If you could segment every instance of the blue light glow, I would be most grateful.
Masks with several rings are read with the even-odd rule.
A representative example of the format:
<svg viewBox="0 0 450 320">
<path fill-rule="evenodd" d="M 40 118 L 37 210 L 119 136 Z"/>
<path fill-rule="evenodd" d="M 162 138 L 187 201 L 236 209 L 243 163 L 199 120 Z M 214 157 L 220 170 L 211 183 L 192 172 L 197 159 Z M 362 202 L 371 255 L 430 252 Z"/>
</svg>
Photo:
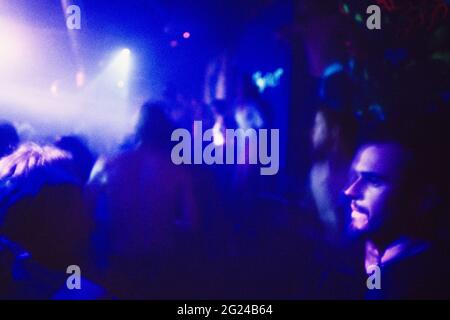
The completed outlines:
<svg viewBox="0 0 450 320">
<path fill-rule="evenodd" d="M 284 69 L 282 68 L 278 68 L 272 73 L 267 73 L 263 76 L 261 71 L 258 71 L 254 73 L 252 77 L 255 84 L 258 88 L 260 93 L 264 92 L 268 87 L 274 88 L 274 87 L 278 86 L 281 78 L 284 73 Z"/>
</svg>

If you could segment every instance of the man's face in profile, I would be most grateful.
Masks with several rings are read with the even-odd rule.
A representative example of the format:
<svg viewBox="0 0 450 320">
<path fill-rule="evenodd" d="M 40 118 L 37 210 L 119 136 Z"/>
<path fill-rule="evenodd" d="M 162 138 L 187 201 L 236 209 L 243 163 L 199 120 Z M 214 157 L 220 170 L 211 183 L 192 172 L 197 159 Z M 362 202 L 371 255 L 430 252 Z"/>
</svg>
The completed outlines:
<svg viewBox="0 0 450 320">
<path fill-rule="evenodd" d="M 352 170 L 353 178 L 351 184 L 344 192 L 351 200 L 351 216 L 352 220 L 351 225 L 352 229 L 361 232 L 371 234 L 379 234 L 384 232 L 386 228 L 391 228 L 393 220 L 398 223 L 399 210 L 401 210 L 403 200 L 400 196 L 403 188 L 401 184 L 402 175 L 404 171 L 405 157 L 405 151 L 400 145 L 388 143 L 383 143 L 379 144 L 370 144 L 362 147 L 357 154 L 352 165 Z"/>
</svg>

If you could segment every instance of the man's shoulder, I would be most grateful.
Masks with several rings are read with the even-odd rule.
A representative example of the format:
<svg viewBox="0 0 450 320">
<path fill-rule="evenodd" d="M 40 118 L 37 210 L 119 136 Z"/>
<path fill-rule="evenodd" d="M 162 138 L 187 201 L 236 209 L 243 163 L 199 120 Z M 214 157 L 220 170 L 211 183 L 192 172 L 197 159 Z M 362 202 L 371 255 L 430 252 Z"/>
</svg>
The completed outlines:
<svg viewBox="0 0 450 320">
<path fill-rule="evenodd" d="M 440 248 L 433 246 L 416 254 L 407 256 L 383 267 L 381 273 L 382 289 L 388 293 L 389 298 L 398 299 L 446 299 L 450 298 L 450 262 L 449 255 Z"/>
</svg>

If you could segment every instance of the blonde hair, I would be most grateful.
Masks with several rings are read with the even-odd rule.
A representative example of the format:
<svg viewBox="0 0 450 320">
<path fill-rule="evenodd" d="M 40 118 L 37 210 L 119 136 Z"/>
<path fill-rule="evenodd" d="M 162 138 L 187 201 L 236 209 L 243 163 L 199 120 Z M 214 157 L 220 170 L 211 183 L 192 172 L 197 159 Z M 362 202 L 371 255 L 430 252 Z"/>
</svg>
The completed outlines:
<svg viewBox="0 0 450 320">
<path fill-rule="evenodd" d="M 49 145 L 41 146 L 35 143 L 28 142 L 21 145 L 16 151 L 0 160 L 0 179 L 20 177 L 27 174 L 37 168 L 46 166 L 61 160 L 68 160 L 72 158 L 71 154 L 58 148 Z"/>
</svg>

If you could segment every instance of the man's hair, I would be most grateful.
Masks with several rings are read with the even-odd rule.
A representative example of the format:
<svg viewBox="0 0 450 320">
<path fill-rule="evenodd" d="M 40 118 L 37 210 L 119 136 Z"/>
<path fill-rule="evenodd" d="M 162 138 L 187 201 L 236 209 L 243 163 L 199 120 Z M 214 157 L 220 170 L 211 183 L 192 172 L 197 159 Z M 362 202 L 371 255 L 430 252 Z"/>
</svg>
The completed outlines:
<svg viewBox="0 0 450 320">
<path fill-rule="evenodd" d="M 32 142 L 28 142 L 21 145 L 15 152 L 10 155 L 5 157 L 0 160 L 0 180 L 7 178 L 16 178 L 25 176 L 34 170 L 51 164 L 58 161 L 71 159 L 71 154 L 53 146 L 41 146 Z"/>
</svg>

